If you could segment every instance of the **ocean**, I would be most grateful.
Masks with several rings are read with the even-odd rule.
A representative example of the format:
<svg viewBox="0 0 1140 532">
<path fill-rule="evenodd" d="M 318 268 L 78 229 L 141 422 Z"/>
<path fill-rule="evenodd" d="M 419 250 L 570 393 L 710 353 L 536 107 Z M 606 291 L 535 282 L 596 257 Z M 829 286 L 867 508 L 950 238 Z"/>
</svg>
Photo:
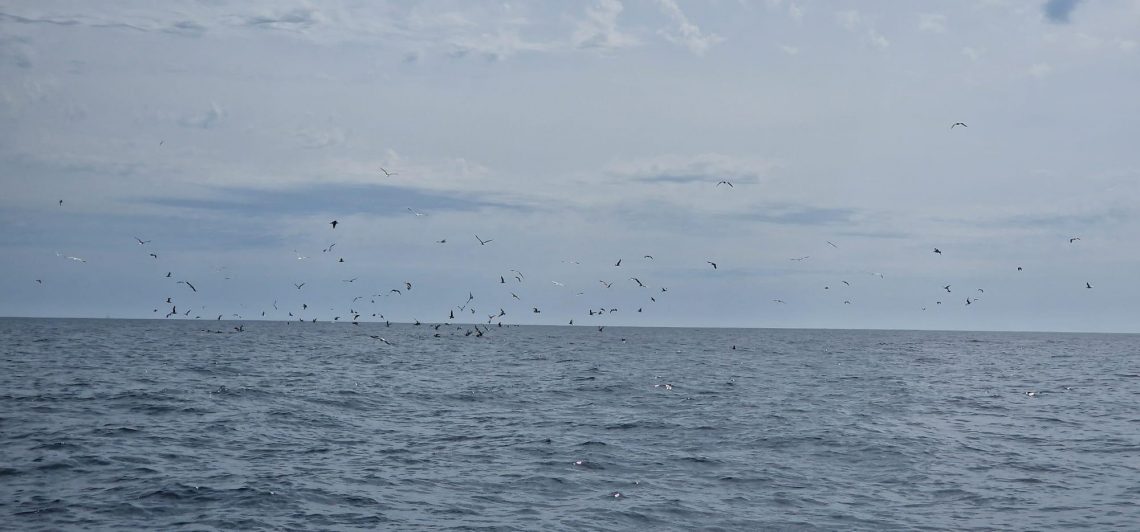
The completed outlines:
<svg viewBox="0 0 1140 532">
<path fill-rule="evenodd" d="M 6 318 L 0 322 L 0 524 L 4 530 L 134 529 L 425 530 L 958 530 L 1137 529 L 1140 519 L 1140 336 L 1095 334 L 593 327 L 492 327 L 480 338 L 463 325 L 364 324 Z"/>
</svg>

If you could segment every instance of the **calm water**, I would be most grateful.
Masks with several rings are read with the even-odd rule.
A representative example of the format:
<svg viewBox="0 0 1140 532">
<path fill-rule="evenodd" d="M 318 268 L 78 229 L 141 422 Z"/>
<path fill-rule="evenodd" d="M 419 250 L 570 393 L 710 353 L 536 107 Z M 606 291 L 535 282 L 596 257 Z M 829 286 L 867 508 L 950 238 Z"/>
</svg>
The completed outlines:
<svg viewBox="0 0 1140 532">
<path fill-rule="evenodd" d="M 538 327 L 495 328 L 481 339 L 450 328 L 400 326 L 245 322 L 244 333 L 214 334 L 201 328 L 232 329 L 229 322 L 2 319 L 0 334 L 0 529 L 146 528 L 621 530 L 659 528 L 724 530 L 1137 529 L 1140 512 L 1140 335 L 671 329 Z M 382 334 L 393 346 L 367 337 Z"/>
</svg>

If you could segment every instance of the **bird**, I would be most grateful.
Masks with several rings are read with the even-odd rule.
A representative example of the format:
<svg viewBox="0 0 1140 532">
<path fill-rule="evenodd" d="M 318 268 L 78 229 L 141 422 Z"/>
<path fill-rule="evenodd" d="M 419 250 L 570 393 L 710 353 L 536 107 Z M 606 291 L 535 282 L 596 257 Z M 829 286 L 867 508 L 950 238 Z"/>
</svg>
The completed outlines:
<svg viewBox="0 0 1140 532">
<path fill-rule="evenodd" d="M 337 220 L 334 220 L 329 223 L 334 230 L 339 223 Z"/>
<path fill-rule="evenodd" d="M 385 169 L 386 168 L 380 167 L 381 171 L 385 174 L 386 177 L 390 177 L 395 175 L 399 175 L 395 172 L 390 172 Z"/>
<path fill-rule="evenodd" d="M 302 282 L 298 284 L 296 283 L 292 284 L 296 287 L 296 289 L 300 290 L 306 283 L 304 282 Z"/>
<path fill-rule="evenodd" d="M 848 281 L 842 280 L 844 281 L 840 281 L 844 284 L 848 286 L 850 286 L 850 283 Z"/>
<path fill-rule="evenodd" d="M 475 235 L 474 235 L 481 245 L 485 245 L 493 241 L 493 239 L 489 239 L 485 240 L 481 239 L 477 234 Z"/>
<path fill-rule="evenodd" d="M 505 280 L 504 276 L 501 275 L 500 278 L 500 284 L 505 284 Z"/>
<path fill-rule="evenodd" d="M 551 281 L 554 285 L 559 286 L 565 286 L 563 283 L 556 281 L 551 280 L 553 281 Z"/>
<path fill-rule="evenodd" d="M 730 188 L 734 188 L 732 183 L 726 180 L 721 180 L 714 186 L 718 187 L 723 184 L 729 186 Z"/>
<path fill-rule="evenodd" d="M 1017 271 L 1023 271 L 1023 268 L 1020 266 L 1018 266 L 1017 269 Z"/>
<path fill-rule="evenodd" d="M 421 216 L 427 216 L 425 215 L 427 214 L 416 211 L 409 207 L 406 209 L 413 214 L 418 217 Z"/>
<path fill-rule="evenodd" d="M 541 313 L 541 312 L 537 307 L 533 307 L 533 308 L 532 312 L 535 313 Z"/>
<path fill-rule="evenodd" d="M 354 277 L 354 278 L 342 280 L 342 282 L 351 283 L 358 279 L 358 277 Z"/>
<path fill-rule="evenodd" d="M 369 337 L 380 341 L 387 345 L 393 345 L 393 344 L 384 338 L 380 336 L 376 335 L 369 335 Z"/>
<path fill-rule="evenodd" d="M 607 282 L 603 280 L 600 280 L 598 281 L 602 284 L 607 288 L 611 288 L 612 286 L 612 282 Z"/>
<path fill-rule="evenodd" d="M 406 290 L 410 291 L 412 288 L 412 283 L 410 282 L 405 281 L 404 284 L 405 284 Z"/>
<path fill-rule="evenodd" d="M 968 127 L 965 123 L 961 122 L 954 122 L 950 127 L 950 129 L 952 129 L 957 126 Z"/>
<path fill-rule="evenodd" d="M 717 265 L 715 262 L 709 261 L 705 261 L 709 264 L 716 270 L 717 269 Z"/>
<path fill-rule="evenodd" d="M 167 297 L 165 302 L 169 304 L 172 303 L 172 299 L 171 297 Z"/>
<path fill-rule="evenodd" d="M 59 199 L 59 206 L 62 206 L 63 202 L 62 198 L 60 201 Z"/>
<path fill-rule="evenodd" d="M 339 258 L 338 261 L 338 263 L 343 263 L 346 261 L 342 258 Z"/>
<path fill-rule="evenodd" d="M 196 288 L 189 282 L 187 281 L 179 281 L 176 283 L 181 284 L 186 284 L 192 291 L 197 292 Z"/>
<path fill-rule="evenodd" d="M 139 245 L 143 245 L 147 243 L 151 242 L 151 240 L 143 240 L 138 237 L 134 237 L 136 241 L 137 241 Z"/>
<path fill-rule="evenodd" d="M 44 282 L 40 279 L 36 279 L 35 282 L 39 284 L 41 284 Z"/>
<path fill-rule="evenodd" d="M 838 246 L 834 243 L 830 241 L 827 241 L 825 242 L 835 248 L 838 248 Z"/>
<path fill-rule="evenodd" d="M 1086 289 L 1090 289 L 1093 288 L 1090 283 L 1086 282 Z"/>
<path fill-rule="evenodd" d="M 786 302 L 780 299 L 773 299 L 772 301 L 776 303 L 783 304 Z"/>
<path fill-rule="evenodd" d="M 78 257 L 71 256 L 67 256 L 66 258 L 73 261 L 79 262 L 83 262 L 83 263 L 87 262 L 86 260 Z"/>
<path fill-rule="evenodd" d="M 158 259 L 158 255 L 155 253 L 149 253 L 149 257 L 150 256 L 157 260 Z"/>
<path fill-rule="evenodd" d="M 1078 237 L 1073 237 L 1069 239 L 1069 244 L 1081 239 Z"/>
<path fill-rule="evenodd" d="M 333 243 L 332 243 L 326 248 L 322 249 L 322 252 L 325 253 L 330 252 L 336 244 L 335 242 Z"/>
<path fill-rule="evenodd" d="M 616 267 L 620 267 L 622 260 L 623 259 L 619 259 L 614 265 Z"/>
<path fill-rule="evenodd" d="M 809 256 L 800 256 L 802 257 L 789 258 L 789 260 L 794 261 L 802 261 L 807 259 L 811 257 Z"/>
<path fill-rule="evenodd" d="M 166 272 L 168 273 L 164 276 L 167 278 L 170 278 L 172 276 L 172 272 Z"/>
<path fill-rule="evenodd" d="M 643 259 L 644 258 L 651 260 L 655 260 L 653 256 L 651 255 L 644 255 Z"/>
<path fill-rule="evenodd" d="M 437 241 L 435 243 L 444 244 L 446 243 L 446 239 L 442 239 Z"/>
<path fill-rule="evenodd" d="M 639 279 L 635 277 L 631 277 L 630 279 L 635 281 L 639 286 L 640 287 L 645 287 L 645 286 Z"/>
<path fill-rule="evenodd" d="M 934 248 L 933 253 L 939 254 L 943 254 L 942 253 L 939 248 Z"/>
<path fill-rule="evenodd" d="M 943 288 L 949 293 L 951 292 L 950 287 L 952 285 L 945 285 Z"/>
</svg>

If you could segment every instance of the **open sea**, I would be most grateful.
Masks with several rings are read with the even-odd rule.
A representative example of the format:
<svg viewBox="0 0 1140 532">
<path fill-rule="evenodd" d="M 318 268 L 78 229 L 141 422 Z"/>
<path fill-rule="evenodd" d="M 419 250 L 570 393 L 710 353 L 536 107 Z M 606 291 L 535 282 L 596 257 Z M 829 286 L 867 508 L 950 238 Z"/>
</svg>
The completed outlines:
<svg viewBox="0 0 1140 532">
<path fill-rule="evenodd" d="M 1140 530 L 1140 336 L 1089 334 L 664 328 L 504 327 L 465 337 L 468 327 L 274 322 L 227 322 L 132 320 L 0 319 L 0 528 L 7 530 L 135 529 L 412 530 Z"/>
</svg>

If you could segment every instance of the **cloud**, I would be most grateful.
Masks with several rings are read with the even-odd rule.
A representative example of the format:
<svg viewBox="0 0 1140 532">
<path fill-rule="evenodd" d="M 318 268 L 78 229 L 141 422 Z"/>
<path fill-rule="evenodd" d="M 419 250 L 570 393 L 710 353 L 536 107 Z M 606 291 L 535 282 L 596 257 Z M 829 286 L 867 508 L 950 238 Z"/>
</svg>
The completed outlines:
<svg viewBox="0 0 1140 532">
<path fill-rule="evenodd" d="M 469 192 L 459 195 L 426 192 L 409 188 L 376 184 L 368 185 L 324 184 L 277 189 L 238 187 L 219 187 L 209 189 L 207 196 L 198 198 L 154 196 L 138 198 L 135 202 L 165 207 L 218 212 L 251 217 L 264 217 L 326 215 L 345 216 L 357 214 L 366 214 L 378 216 L 406 216 L 408 205 L 434 213 L 446 211 L 469 212 L 488 207 L 519 209 L 517 206 L 483 200 Z"/>
<path fill-rule="evenodd" d="M 888 48 L 891 42 L 875 28 L 862 14 L 855 10 L 835 11 L 835 18 L 837 23 L 842 27 L 853 33 L 857 33 L 861 30 L 865 30 L 864 34 L 867 42 L 872 46 L 881 50 Z"/>
<path fill-rule="evenodd" d="M 195 128 L 209 129 L 215 126 L 225 115 L 223 110 L 216 102 L 211 102 L 209 109 L 199 112 L 188 114 L 179 119 L 178 123 L 184 127 Z"/>
<path fill-rule="evenodd" d="M 1043 12 L 1046 18 L 1051 22 L 1058 24 L 1066 24 L 1070 22 L 1070 15 L 1080 2 L 1080 0 L 1047 0 L 1043 6 Z"/>
<path fill-rule="evenodd" d="M 699 27 L 689 21 L 674 0 L 657 0 L 657 3 L 664 13 L 672 19 L 678 26 L 675 31 L 662 30 L 661 34 L 670 41 L 685 46 L 693 53 L 697 55 L 703 55 L 714 45 L 720 43 L 724 39 L 715 34 L 703 34 Z"/>
<path fill-rule="evenodd" d="M 824 208 L 807 205 L 775 204 L 759 206 L 758 210 L 738 215 L 736 217 L 758 222 L 782 225 L 799 225 L 810 226 L 844 224 L 852 224 L 857 213 L 854 209 L 840 208 Z"/>
<path fill-rule="evenodd" d="M 640 43 L 632 36 L 621 32 L 617 26 L 617 18 L 623 10 L 623 4 L 618 0 L 598 0 L 594 5 L 586 8 L 586 18 L 578 23 L 573 32 L 571 38 L 572 45 L 577 48 L 613 49 L 634 46 Z"/>
<path fill-rule="evenodd" d="M 776 167 L 772 162 L 739 158 L 716 153 L 707 153 L 694 156 L 685 156 L 671 155 L 648 159 L 638 160 L 612 165 L 607 169 L 609 174 L 629 178 L 635 181 L 646 182 L 688 183 L 697 182 L 715 183 L 721 180 L 727 180 L 742 184 L 751 183 L 758 183 Z"/>
<path fill-rule="evenodd" d="M 318 11 L 312 8 L 297 8 L 278 14 L 258 15 L 247 17 L 242 20 L 243 25 L 251 27 L 290 31 L 303 31 L 320 23 L 322 19 Z"/>
<path fill-rule="evenodd" d="M 1046 77 L 1052 72 L 1053 68 L 1049 63 L 1036 63 L 1029 68 L 1028 71 L 1029 75 L 1035 78 L 1040 79 Z"/>
<path fill-rule="evenodd" d="M 972 61 L 976 61 L 984 54 L 985 50 L 967 46 L 961 49 L 961 53 Z"/>
<path fill-rule="evenodd" d="M 785 54 L 793 56 L 799 54 L 799 48 L 788 45 L 779 45 L 779 47 Z"/>
<path fill-rule="evenodd" d="M 936 33 L 946 33 L 946 15 L 935 13 L 929 13 L 927 14 L 920 14 L 918 28 L 922 31 L 926 31 Z"/>
</svg>

